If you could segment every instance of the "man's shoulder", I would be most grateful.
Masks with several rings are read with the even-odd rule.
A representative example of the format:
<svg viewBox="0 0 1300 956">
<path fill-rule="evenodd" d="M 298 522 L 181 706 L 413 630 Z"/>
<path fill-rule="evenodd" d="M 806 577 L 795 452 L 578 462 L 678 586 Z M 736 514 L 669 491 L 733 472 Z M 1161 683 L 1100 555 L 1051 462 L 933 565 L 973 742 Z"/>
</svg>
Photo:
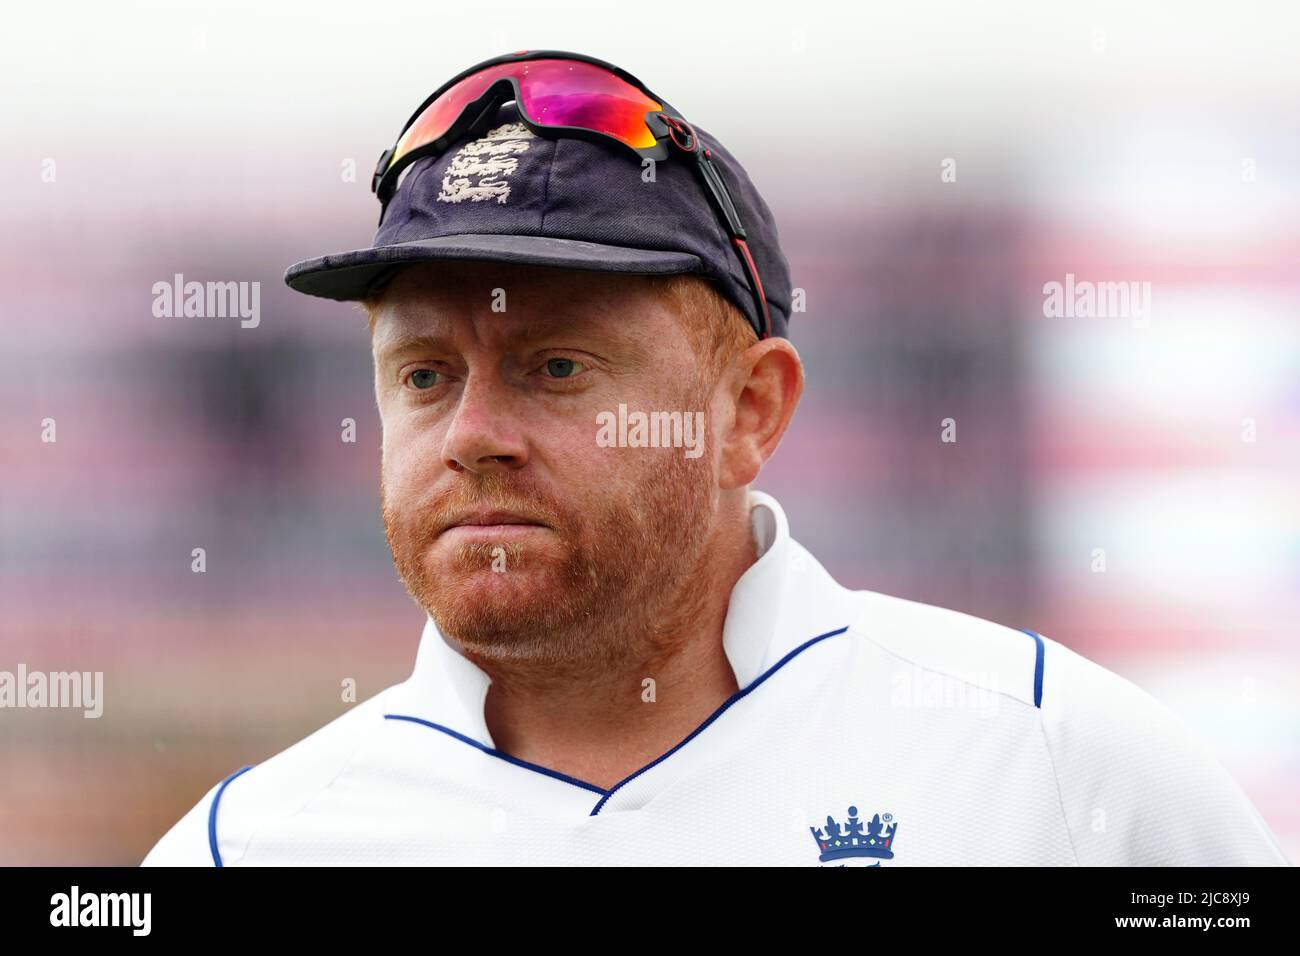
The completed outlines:
<svg viewBox="0 0 1300 956">
<path fill-rule="evenodd" d="M 947 608 L 866 589 L 850 589 L 839 582 L 805 546 L 790 538 L 786 554 L 789 589 L 781 607 L 778 630 L 783 635 L 777 653 L 793 653 L 830 636 L 843 634 L 850 639 L 867 643 L 896 664 L 918 669 L 957 683 L 974 683 L 1034 707 L 1045 646 L 1038 634 Z"/>
<path fill-rule="evenodd" d="M 1287 865 L 1287 859 L 1260 814 L 1206 742 L 1164 704 L 1126 678 L 1043 634 L 1005 625 L 957 611 L 870 591 L 855 591 L 858 613 L 848 633 L 871 643 L 902 667 L 920 668 L 1018 700 L 1035 715 L 1043 757 L 1049 762 L 1076 857 L 1084 865 Z M 959 717 L 971 711 L 962 708 L 953 710 Z"/>
<path fill-rule="evenodd" d="M 958 610 L 870 590 L 852 590 L 852 620 L 847 633 L 868 642 L 904 666 L 918 668 L 1013 699 L 1040 711 L 1045 724 L 1072 718 L 1135 728 L 1148 726 L 1151 721 L 1166 727 L 1178 726 L 1178 719 L 1152 696 L 1122 676 L 1036 630 L 1009 625 Z"/>
<path fill-rule="evenodd" d="M 383 722 L 383 714 L 404 685 L 394 685 L 351 708 L 300 740 L 263 761 L 240 768 L 213 785 L 195 805 L 159 840 L 142 862 L 142 866 L 221 866 L 241 858 L 254 834 L 266 823 L 295 813 L 337 777 Z"/>
<path fill-rule="evenodd" d="M 1193 748 L 1200 746 L 1186 731 L 1180 719 L 1150 694 L 1117 673 L 1037 631 L 1015 627 L 963 612 L 879 592 L 854 590 L 856 616 L 847 632 L 870 643 L 903 666 L 923 669 L 1013 699 L 1035 709 L 1049 734 L 1095 735 L 1114 744 L 1143 748 L 1170 743 Z"/>
<path fill-rule="evenodd" d="M 1087 865 L 1289 865 L 1289 861 L 1259 812 L 1209 743 L 1166 705 L 1129 680 L 1057 642 L 1044 638 L 1046 652 L 1041 720 L 1078 857 Z"/>
<path fill-rule="evenodd" d="M 1028 706 L 1038 706 L 1042 696 L 1043 674 L 1047 648 L 1052 642 L 1033 631 L 1017 628 L 953 609 L 870 590 L 854 590 L 854 616 L 848 633 L 867 641 L 901 665 L 936 674 L 949 681 L 977 686 L 982 690 L 1008 697 Z"/>
</svg>

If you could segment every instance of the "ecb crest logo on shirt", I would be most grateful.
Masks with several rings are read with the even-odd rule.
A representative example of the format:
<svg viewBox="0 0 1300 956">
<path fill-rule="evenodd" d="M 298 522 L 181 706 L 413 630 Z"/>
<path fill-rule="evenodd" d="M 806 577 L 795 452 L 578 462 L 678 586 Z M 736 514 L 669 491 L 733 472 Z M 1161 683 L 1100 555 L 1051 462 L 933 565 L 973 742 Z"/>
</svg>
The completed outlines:
<svg viewBox="0 0 1300 956">
<path fill-rule="evenodd" d="M 819 859 L 822 863 L 841 866 L 881 866 L 880 860 L 893 859 L 893 849 L 898 825 L 891 813 L 876 814 L 868 821 L 860 820 L 856 806 L 849 806 L 847 821 L 841 824 L 828 814 L 824 828 L 809 827 L 820 851 Z"/>
</svg>

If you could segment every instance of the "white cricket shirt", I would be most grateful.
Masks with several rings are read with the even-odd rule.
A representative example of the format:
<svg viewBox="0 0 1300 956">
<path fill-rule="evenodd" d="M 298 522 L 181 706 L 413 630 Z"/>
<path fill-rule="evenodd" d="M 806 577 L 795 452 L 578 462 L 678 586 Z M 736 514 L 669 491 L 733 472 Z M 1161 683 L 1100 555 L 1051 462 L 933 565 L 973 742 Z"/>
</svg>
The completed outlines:
<svg viewBox="0 0 1300 956">
<path fill-rule="evenodd" d="M 721 639 L 740 689 L 680 744 L 608 790 L 497 752 L 484 720 L 488 676 L 447 644 L 431 619 L 424 628 L 411 678 L 371 697 L 293 746 L 216 784 L 151 850 L 143 865 L 638 865 L 1290 865 L 1259 813 L 1211 752 L 1170 712 L 1138 687 L 1048 638 L 938 607 L 840 586 L 789 533 L 785 514 L 773 497 L 751 492 L 751 522 L 761 557 L 740 577 L 731 596 Z"/>
</svg>

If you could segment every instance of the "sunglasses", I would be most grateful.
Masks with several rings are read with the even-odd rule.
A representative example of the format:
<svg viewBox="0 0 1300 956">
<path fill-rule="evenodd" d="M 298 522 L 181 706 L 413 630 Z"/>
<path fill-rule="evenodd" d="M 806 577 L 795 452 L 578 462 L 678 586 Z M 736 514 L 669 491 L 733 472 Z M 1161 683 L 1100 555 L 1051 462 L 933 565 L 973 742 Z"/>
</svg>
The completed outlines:
<svg viewBox="0 0 1300 956">
<path fill-rule="evenodd" d="M 381 202 L 380 223 L 404 169 L 423 157 L 440 155 L 456 140 L 483 132 L 501 104 L 513 100 L 522 123 L 542 138 L 572 137 L 600 143 L 615 143 L 641 160 L 663 161 L 674 155 L 690 161 L 698 172 L 716 214 L 727 229 L 747 277 L 760 316 L 755 328 L 760 340 L 771 335 L 771 320 L 758 271 L 746 242 L 746 233 L 733 201 L 708 148 L 704 148 L 683 116 L 629 73 L 609 63 L 582 54 L 547 50 L 521 51 L 487 60 L 457 75 L 428 97 L 406 123 L 393 146 L 382 153 L 372 179 L 372 188 Z"/>
</svg>

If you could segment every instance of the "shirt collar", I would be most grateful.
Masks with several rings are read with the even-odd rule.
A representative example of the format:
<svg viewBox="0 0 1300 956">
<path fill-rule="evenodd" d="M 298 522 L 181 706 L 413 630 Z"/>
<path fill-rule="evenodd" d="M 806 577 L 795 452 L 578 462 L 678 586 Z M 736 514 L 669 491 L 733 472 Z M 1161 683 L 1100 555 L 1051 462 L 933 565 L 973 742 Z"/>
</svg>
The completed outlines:
<svg viewBox="0 0 1300 956">
<path fill-rule="evenodd" d="M 785 512 L 772 496 L 752 489 L 749 493 L 751 529 L 759 557 L 740 577 L 731 594 L 723 630 L 723 648 L 741 689 L 746 688 L 779 658 L 812 634 L 804 634 L 805 627 L 780 637 L 783 624 L 788 631 L 792 614 L 785 594 L 790 590 L 790 571 L 819 574 L 831 586 L 839 589 L 808 552 L 791 539 Z M 403 713 L 442 725 L 490 747 L 494 745 L 486 724 L 484 710 L 490 678 L 482 669 L 459 653 L 441 633 L 432 617 L 428 617 L 421 637 L 413 673 L 401 687 L 400 705 Z"/>
</svg>

